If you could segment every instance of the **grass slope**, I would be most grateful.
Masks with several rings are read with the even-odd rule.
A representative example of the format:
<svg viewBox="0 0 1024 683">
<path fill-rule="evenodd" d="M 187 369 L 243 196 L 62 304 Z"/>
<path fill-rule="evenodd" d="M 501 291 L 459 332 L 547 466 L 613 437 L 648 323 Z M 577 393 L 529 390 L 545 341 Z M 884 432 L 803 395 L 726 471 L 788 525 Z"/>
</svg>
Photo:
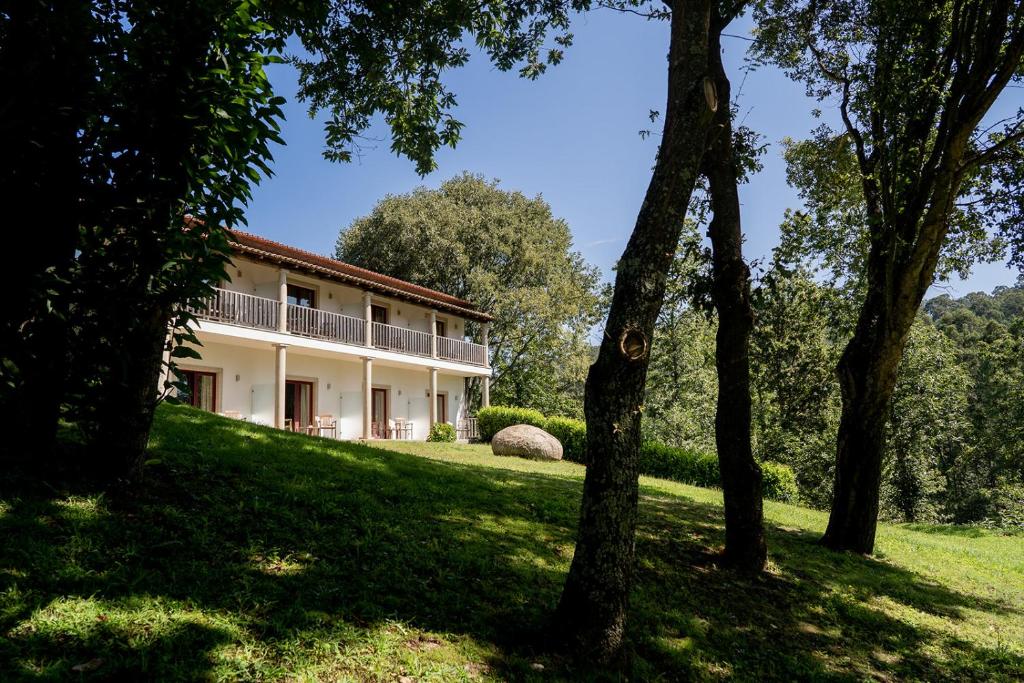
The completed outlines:
<svg viewBox="0 0 1024 683">
<path fill-rule="evenodd" d="M 599 676 L 545 652 L 542 626 L 557 600 L 571 556 L 583 471 L 578 465 L 496 458 L 481 446 L 396 442 L 373 448 L 287 434 L 182 408 L 162 407 L 157 418 L 147 484 L 129 496 L 105 497 L 89 486 L 43 485 L 10 471 L 0 478 L 0 678 L 383 680 L 577 679 Z M 717 679 L 962 679 L 1012 680 L 1024 670 L 1024 538 L 956 528 L 881 526 L 875 559 L 830 553 L 813 544 L 826 522 L 823 514 L 793 506 L 768 504 L 771 571 L 753 583 L 715 566 L 723 531 L 719 492 L 644 478 L 637 545 L 638 571 L 631 618 L 632 678 L 648 680 Z"/>
</svg>

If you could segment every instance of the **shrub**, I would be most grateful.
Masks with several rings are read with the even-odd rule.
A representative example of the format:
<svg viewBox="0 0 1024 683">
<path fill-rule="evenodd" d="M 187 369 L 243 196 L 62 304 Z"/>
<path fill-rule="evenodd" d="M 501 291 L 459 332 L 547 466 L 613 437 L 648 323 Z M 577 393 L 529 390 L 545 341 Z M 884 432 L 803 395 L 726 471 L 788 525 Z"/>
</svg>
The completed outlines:
<svg viewBox="0 0 1024 683">
<path fill-rule="evenodd" d="M 519 424 L 528 424 L 544 429 L 546 425 L 546 418 L 538 411 L 524 408 L 501 406 L 493 406 L 481 409 L 477 412 L 478 427 L 482 442 L 489 442 L 497 432 L 506 427 Z"/>
<path fill-rule="evenodd" d="M 544 429 L 560 441 L 563 448 L 563 458 L 570 461 L 585 464 L 586 444 L 586 423 L 575 419 L 556 416 L 547 418 Z"/>
<path fill-rule="evenodd" d="M 690 449 L 673 447 L 651 442 L 641 445 L 639 468 L 641 474 L 662 478 L 703 487 L 720 487 L 720 477 L 717 456 Z"/>
<path fill-rule="evenodd" d="M 789 466 L 774 462 L 766 461 L 760 463 L 763 477 L 763 498 L 786 502 L 796 502 L 799 497 L 799 492 L 794 471 Z"/>
<path fill-rule="evenodd" d="M 639 470 L 643 474 L 703 487 L 721 487 L 719 463 L 716 455 L 689 449 L 677 448 L 655 443 L 646 443 L 641 447 Z M 773 462 L 761 462 L 763 478 L 763 496 L 767 499 L 790 502 L 797 500 L 798 494 L 795 475 L 791 467 Z"/>
<path fill-rule="evenodd" d="M 427 440 L 429 442 L 456 442 L 456 429 L 452 424 L 448 423 L 436 422 L 431 428 Z"/>
<path fill-rule="evenodd" d="M 479 410 L 477 415 L 481 441 L 489 442 L 497 432 L 506 427 L 517 424 L 528 424 L 541 428 L 559 439 L 563 447 L 563 458 L 570 461 L 585 464 L 586 446 L 586 425 L 583 421 L 557 416 L 546 418 L 536 410 L 514 407 L 494 406 Z M 667 479 L 702 487 L 721 487 L 720 473 L 717 455 L 694 449 L 673 447 L 653 442 L 642 444 L 638 471 L 644 475 Z M 761 463 L 763 478 L 763 496 L 767 499 L 790 502 L 798 500 L 798 489 L 794 472 L 789 466 L 767 461 Z"/>
</svg>

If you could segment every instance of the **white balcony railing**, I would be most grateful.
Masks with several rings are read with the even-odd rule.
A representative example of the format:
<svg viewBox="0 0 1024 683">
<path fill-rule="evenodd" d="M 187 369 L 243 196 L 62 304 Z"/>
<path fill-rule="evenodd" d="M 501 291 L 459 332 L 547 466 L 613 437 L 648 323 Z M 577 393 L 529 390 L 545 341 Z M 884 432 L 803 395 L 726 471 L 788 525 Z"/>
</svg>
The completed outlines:
<svg viewBox="0 0 1024 683">
<path fill-rule="evenodd" d="M 278 331 L 279 301 L 217 287 L 214 294 L 206 299 L 202 306 L 189 309 L 200 318 L 240 326 L 274 331 Z M 361 346 L 365 345 L 365 323 L 363 319 L 313 308 L 288 304 L 285 331 L 298 335 L 335 342 Z M 430 358 L 435 337 L 428 333 L 381 323 L 372 323 L 372 346 L 377 348 Z M 487 365 L 487 346 L 445 337 L 436 337 L 438 359 L 481 366 Z"/>
<path fill-rule="evenodd" d="M 372 326 L 372 344 L 377 348 L 430 357 L 431 353 L 432 337 L 429 333 L 422 332 L 386 324 L 374 322 Z"/>
<path fill-rule="evenodd" d="M 362 319 L 313 308 L 288 304 L 287 331 L 304 336 L 350 344 L 363 345 L 365 337 L 365 323 Z"/>
<path fill-rule="evenodd" d="M 437 337 L 438 357 L 445 360 L 478 365 L 487 365 L 487 348 L 482 345 L 445 337 Z"/>
<path fill-rule="evenodd" d="M 191 309 L 198 317 L 223 323 L 268 330 L 276 330 L 278 326 L 278 301 L 234 291 L 217 288 L 214 294 L 206 299 L 203 306 Z"/>
</svg>

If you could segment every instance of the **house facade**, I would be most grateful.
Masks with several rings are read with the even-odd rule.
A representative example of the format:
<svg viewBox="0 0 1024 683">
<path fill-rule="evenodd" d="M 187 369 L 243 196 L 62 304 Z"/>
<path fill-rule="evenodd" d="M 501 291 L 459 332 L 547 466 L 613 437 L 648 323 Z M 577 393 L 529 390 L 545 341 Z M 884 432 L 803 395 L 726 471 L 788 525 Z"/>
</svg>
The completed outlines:
<svg viewBox="0 0 1024 683">
<path fill-rule="evenodd" d="M 424 440 L 435 422 L 446 422 L 465 429 L 467 415 L 466 378 L 480 378 L 483 406 L 489 405 L 488 329 L 491 317 L 471 303 L 452 296 L 236 230 L 228 281 L 221 283 L 203 308 L 196 308 L 201 359 L 183 359 L 177 364 L 190 390 L 181 398 L 200 408 L 275 427 L 342 439 L 402 438 Z M 479 342 L 467 340 L 467 323 L 475 328 Z"/>
</svg>

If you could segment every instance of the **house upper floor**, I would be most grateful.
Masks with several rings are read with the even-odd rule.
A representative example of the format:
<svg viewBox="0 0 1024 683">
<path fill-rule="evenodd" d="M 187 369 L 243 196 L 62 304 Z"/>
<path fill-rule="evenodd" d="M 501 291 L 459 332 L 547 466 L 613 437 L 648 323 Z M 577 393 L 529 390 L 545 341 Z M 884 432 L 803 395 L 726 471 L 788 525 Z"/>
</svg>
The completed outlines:
<svg viewBox="0 0 1024 683">
<path fill-rule="evenodd" d="M 233 257 L 228 269 L 229 279 L 216 288 L 214 295 L 194 311 L 200 320 L 292 335 L 329 342 L 482 367 L 488 366 L 487 334 L 491 317 L 469 302 L 456 297 L 240 231 L 233 231 Z M 477 338 L 471 341 L 468 327 L 472 326 Z"/>
</svg>

